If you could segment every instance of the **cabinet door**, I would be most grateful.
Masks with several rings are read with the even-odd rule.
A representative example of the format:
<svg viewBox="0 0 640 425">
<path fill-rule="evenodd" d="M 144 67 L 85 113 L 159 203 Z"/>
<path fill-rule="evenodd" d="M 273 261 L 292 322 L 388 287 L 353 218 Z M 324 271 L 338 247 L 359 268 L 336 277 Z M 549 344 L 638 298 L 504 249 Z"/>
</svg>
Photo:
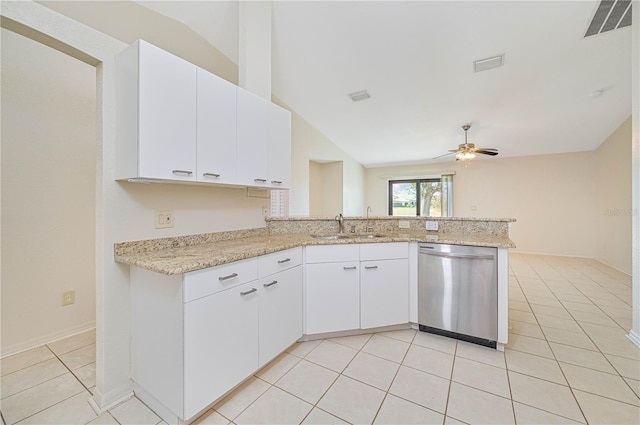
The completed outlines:
<svg viewBox="0 0 640 425">
<path fill-rule="evenodd" d="M 267 158 L 268 148 L 268 110 L 269 102 L 264 99 L 238 87 L 237 94 L 237 147 L 238 183 L 249 186 L 268 186 Z"/>
<path fill-rule="evenodd" d="M 144 177 L 186 181 L 196 181 L 196 66 L 148 43 L 140 41 L 139 64 L 138 132 L 139 176 Z"/>
<path fill-rule="evenodd" d="M 268 150 L 268 159 L 267 163 L 268 171 L 268 183 L 271 187 L 278 188 L 290 188 L 291 164 L 291 113 L 277 105 L 269 104 Z"/>
<path fill-rule="evenodd" d="M 234 183 L 236 179 L 237 156 L 236 151 L 236 116 L 237 112 L 236 95 L 237 87 L 223 79 L 198 67 L 197 72 L 197 180 L 205 182 Z"/>
<path fill-rule="evenodd" d="M 409 323 L 409 272 L 407 259 L 368 261 L 361 262 L 361 282 L 360 286 L 361 316 L 361 325 L 362 329 L 405 323 Z"/>
<path fill-rule="evenodd" d="M 185 419 L 189 418 L 228 391 L 253 373 L 258 367 L 258 321 L 259 305 L 257 280 L 243 285 L 187 303 L 184 312 L 184 351 Z"/>
<path fill-rule="evenodd" d="M 278 355 L 302 336 L 302 302 L 302 266 L 298 266 L 261 279 L 259 284 L 260 292 L 259 357 L 259 366 L 261 367 Z"/>
<path fill-rule="evenodd" d="M 359 262 L 342 262 L 340 263 L 330 263 L 308 264 L 306 268 L 306 292 L 305 296 L 306 302 L 306 334 L 313 334 L 353 329 L 359 329 L 360 323 Z"/>
</svg>

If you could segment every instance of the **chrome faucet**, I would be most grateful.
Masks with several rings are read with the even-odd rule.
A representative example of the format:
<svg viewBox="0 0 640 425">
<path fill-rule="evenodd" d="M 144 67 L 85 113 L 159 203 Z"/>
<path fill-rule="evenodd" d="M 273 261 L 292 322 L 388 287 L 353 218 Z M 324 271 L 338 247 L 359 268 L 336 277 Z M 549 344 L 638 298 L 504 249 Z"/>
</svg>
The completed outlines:
<svg viewBox="0 0 640 425">
<path fill-rule="evenodd" d="M 338 221 L 339 225 L 339 233 L 342 234 L 344 233 L 344 219 L 342 213 L 339 214 L 339 215 L 335 217 L 335 220 Z"/>
<path fill-rule="evenodd" d="M 367 207 L 366 216 L 366 222 L 365 233 L 368 233 L 372 231 L 373 229 L 373 228 L 369 226 L 369 212 L 372 212 L 372 208 L 369 206 Z"/>
</svg>

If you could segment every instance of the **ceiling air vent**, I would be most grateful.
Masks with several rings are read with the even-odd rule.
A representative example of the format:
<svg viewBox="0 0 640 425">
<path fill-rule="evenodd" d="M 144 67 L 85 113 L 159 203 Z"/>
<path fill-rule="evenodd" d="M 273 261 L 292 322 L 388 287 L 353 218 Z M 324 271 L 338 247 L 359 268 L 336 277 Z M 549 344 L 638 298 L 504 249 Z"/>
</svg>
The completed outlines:
<svg viewBox="0 0 640 425">
<path fill-rule="evenodd" d="M 366 90 L 362 90 L 360 91 L 354 92 L 347 95 L 353 100 L 351 101 L 359 101 L 367 99 L 371 97 Z"/>
<path fill-rule="evenodd" d="M 504 54 L 497 56 L 488 58 L 474 61 L 473 63 L 474 67 L 474 72 L 479 72 L 484 71 L 502 66 L 504 63 Z"/>
<path fill-rule="evenodd" d="M 631 25 L 631 0 L 602 0 L 599 5 L 589 26 L 585 34 L 586 37 L 619 28 L 625 27 Z"/>
</svg>

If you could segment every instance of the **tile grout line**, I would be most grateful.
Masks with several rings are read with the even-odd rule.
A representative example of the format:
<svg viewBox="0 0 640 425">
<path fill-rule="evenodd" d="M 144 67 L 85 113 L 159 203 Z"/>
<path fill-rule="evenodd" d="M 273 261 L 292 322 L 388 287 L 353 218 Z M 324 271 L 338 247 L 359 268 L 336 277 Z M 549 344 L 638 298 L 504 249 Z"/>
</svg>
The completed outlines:
<svg viewBox="0 0 640 425">
<path fill-rule="evenodd" d="M 547 345 L 549 345 L 549 347 L 556 362 L 564 378 L 568 385 L 568 387 L 580 411 L 580 412 L 584 419 L 587 424 L 589 423 L 587 419 L 584 411 L 575 394 L 574 389 L 569 381 L 566 376 L 565 370 L 561 367 L 560 363 L 557 358 L 547 339 Z M 580 324 L 578 324 L 582 330 L 587 336 L 598 350 L 600 350 L 599 348 L 591 338 Z M 551 292 L 555 297 L 555 292 L 554 294 L 552 290 Z M 543 283 L 547 286 L 545 282 L 543 279 Z M 606 358 L 602 352 L 601 355 Z M 534 311 L 534 315 L 535 317 L 535 313 Z M 545 333 L 545 337 L 546 339 L 546 335 Z M 537 316 L 536 319 L 537 321 Z M 543 332 L 544 334 L 544 329 Z"/>
<path fill-rule="evenodd" d="M 571 392 L 574 400 L 579 409 L 582 416 L 588 425 L 588 422 L 581 406 L 575 395 L 563 370 L 558 361 L 554 351 L 546 338 L 546 334 L 542 331 L 546 342 L 548 347 L 552 354 L 557 365 L 561 372 L 563 377 L 567 383 L 567 386 Z M 535 312 L 533 314 L 535 319 L 538 324 L 538 326 L 542 329 L 542 327 L 539 322 Z M 522 291 L 522 287 L 520 283 L 520 280 L 516 278 L 516 279 Z M 527 297 L 527 301 L 529 304 L 530 309 L 531 305 Z M 511 391 L 510 378 L 509 380 L 510 391 Z M 512 394 L 512 406 L 514 402 Z M 514 416 L 515 414 L 515 405 L 514 407 Z M 505 363 L 506 361 L 506 353 L 505 355 Z M 507 371 L 508 369 L 508 365 L 507 363 Z M 515 370 L 514 373 L 518 373 Z M 546 283 L 542 282 L 547 286 Z M 509 373 L 506 374 L 509 376 Z M 526 298 L 526 293 L 525 296 Z"/>
<path fill-rule="evenodd" d="M 451 389 L 453 381 L 453 376 L 457 354 L 458 346 L 458 342 L 457 340 L 455 346 L 454 350 L 452 366 L 450 375 L 448 388 L 444 414 L 444 420 L 446 423 L 446 419 L 448 414 L 448 410 L 451 393 Z"/>
</svg>

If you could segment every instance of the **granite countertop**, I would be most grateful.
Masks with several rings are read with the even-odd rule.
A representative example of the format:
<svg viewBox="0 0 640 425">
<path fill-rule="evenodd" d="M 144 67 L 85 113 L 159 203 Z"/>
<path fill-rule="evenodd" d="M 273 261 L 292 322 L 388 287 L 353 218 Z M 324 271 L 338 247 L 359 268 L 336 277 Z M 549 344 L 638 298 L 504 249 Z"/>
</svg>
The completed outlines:
<svg viewBox="0 0 640 425">
<path fill-rule="evenodd" d="M 115 261 L 167 275 L 180 274 L 241 260 L 301 246 L 365 243 L 404 242 L 414 241 L 444 243 L 448 244 L 482 246 L 501 248 L 514 248 L 515 244 L 507 237 L 487 235 L 463 235 L 422 231 L 404 233 L 400 232 L 386 233 L 380 237 L 370 239 L 366 238 L 355 237 L 333 240 L 314 239 L 310 234 L 267 235 L 251 236 L 238 239 L 218 241 L 173 248 L 168 248 L 144 252 L 116 253 Z"/>
</svg>

